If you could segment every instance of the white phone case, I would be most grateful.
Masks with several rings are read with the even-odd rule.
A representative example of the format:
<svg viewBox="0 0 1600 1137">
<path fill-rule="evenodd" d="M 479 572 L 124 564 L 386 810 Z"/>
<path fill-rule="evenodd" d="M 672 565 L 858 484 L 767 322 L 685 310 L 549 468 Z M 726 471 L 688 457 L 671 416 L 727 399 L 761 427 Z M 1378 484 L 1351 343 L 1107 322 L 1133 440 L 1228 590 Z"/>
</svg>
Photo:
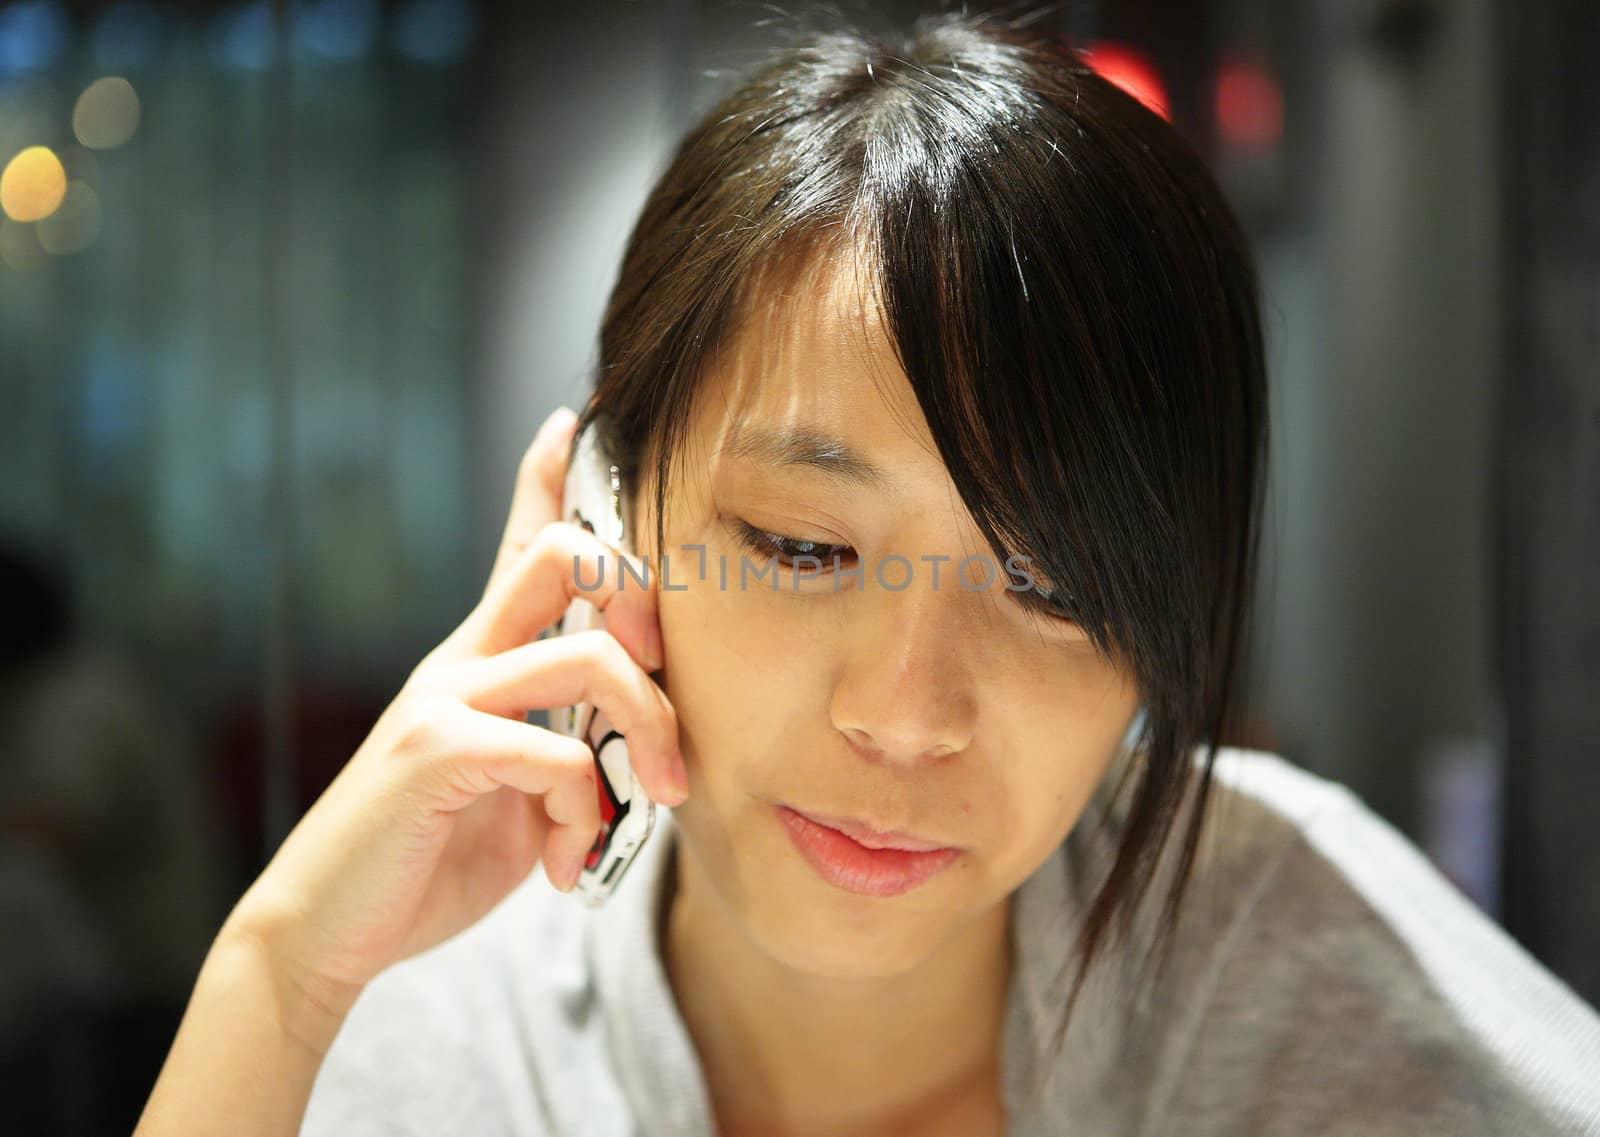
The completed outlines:
<svg viewBox="0 0 1600 1137">
<path fill-rule="evenodd" d="M 551 710 L 551 729 L 588 741 L 597 758 L 601 827 L 574 889 L 589 906 L 601 906 L 616 887 L 653 829 L 656 807 L 633 774 L 625 738 L 613 729 L 604 713 L 587 703 Z M 606 457 L 592 427 L 575 440 L 564 487 L 563 519 L 583 526 L 613 548 L 632 553 L 624 528 L 621 481 L 617 467 Z M 585 599 L 572 600 L 557 629 L 558 635 L 605 626 L 603 614 Z M 606 580 L 616 581 L 623 567 L 608 555 L 605 564 Z M 620 588 L 643 588 L 636 576 L 624 575 Z M 592 573 L 579 577 L 581 583 L 593 583 Z"/>
</svg>

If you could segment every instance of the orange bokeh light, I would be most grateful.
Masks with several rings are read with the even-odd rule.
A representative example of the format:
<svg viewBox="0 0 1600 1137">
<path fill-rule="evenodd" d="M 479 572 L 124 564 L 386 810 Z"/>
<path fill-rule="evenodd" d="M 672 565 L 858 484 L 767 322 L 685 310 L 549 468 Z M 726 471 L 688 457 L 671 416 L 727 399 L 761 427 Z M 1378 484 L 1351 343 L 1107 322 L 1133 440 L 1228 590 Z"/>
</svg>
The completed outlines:
<svg viewBox="0 0 1600 1137">
<path fill-rule="evenodd" d="M 60 205 L 66 193 L 67 181 L 64 167 L 52 150 L 44 146 L 34 146 L 23 150 L 14 156 L 0 175 L 0 207 L 6 215 L 18 222 L 34 222 L 50 216 Z"/>
<path fill-rule="evenodd" d="M 1151 110 L 1170 121 L 1169 103 L 1164 83 L 1159 72 L 1151 60 L 1142 52 L 1128 45 L 1109 41 L 1096 41 L 1079 52 L 1085 62 L 1099 74 L 1137 99 Z"/>
</svg>

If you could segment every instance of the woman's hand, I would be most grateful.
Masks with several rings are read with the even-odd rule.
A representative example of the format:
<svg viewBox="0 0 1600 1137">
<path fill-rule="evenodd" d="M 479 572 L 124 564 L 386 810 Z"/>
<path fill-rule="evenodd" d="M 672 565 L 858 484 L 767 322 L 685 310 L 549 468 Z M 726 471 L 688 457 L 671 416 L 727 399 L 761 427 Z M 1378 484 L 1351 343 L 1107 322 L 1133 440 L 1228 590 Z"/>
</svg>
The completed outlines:
<svg viewBox="0 0 1600 1137">
<path fill-rule="evenodd" d="M 580 527 L 559 521 L 564 473 L 576 416 L 563 408 L 545 421 L 522 463 L 505 534 L 483 598 L 462 624 L 418 665 L 356 753 L 295 828 L 229 917 L 226 930 L 258 946 L 302 995 L 340 1015 L 370 980 L 390 965 L 452 937 L 486 914 L 543 859 L 547 879 L 569 891 L 599 830 L 599 792 L 594 758 L 587 743 L 524 722 L 527 710 L 588 702 L 602 710 L 629 741 L 629 754 L 645 790 L 656 802 L 678 805 L 687 794 L 673 708 L 648 673 L 662 664 L 654 591 L 619 569 L 616 551 Z M 606 629 L 541 640 L 536 638 L 579 596 L 604 610 Z M 575 557 L 586 589 L 576 587 Z"/>
<path fill-rule="evenodd" d="M 462 624 L 418 665 L 357 752 L 303 818 L 229 916 L 208 954 L 170 1052 L 136 1130 L 136 1137 L 188 1137 L 227 1131 L 249 1137 L 285 1137 L 298 1131 L 321 1062 L 361 989 L 387 966 L 449 938 L 484 916 L 543 859 L 549 879 L 569 890 L 599 828 L 599 798 L 594 759 L 586 743 L 526 723 L 525 711 L 587 702 L 600 708 L 629 740 L 629 755 L 648 795 L 678 805 L 686 794 L 674 710 L 646 671 L 662 665 L 654 590 L 616 569 L 615 553 L 581 528 L 557 521 L 574 415 L 560 410 L 544 423 L 522 464 L 504 539 L 483 598 Z M 575 557 L 587 584 L 581 595 L 606 613 L 606 629 L 543 640 L 535 638 L 577 597 Z M 604 554 L 610 567 L 597 589 L 588 590 Z"/>
</svg>

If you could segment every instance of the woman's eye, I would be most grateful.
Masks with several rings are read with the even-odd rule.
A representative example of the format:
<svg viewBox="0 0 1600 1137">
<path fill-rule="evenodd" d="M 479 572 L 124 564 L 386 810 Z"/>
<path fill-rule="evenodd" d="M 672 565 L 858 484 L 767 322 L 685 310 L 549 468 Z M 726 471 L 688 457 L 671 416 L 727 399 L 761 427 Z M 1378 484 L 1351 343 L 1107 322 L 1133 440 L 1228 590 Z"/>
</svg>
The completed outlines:
<svg viewBox="0 0 1600 1137">
<path fill-rule="evenodd" d="M 1037 587 L 1022 594 L 1024 602 L 1046 616 L 1063 622 L 1077 624 L 1081 614 L 1074 594 L 1049 588 Z"/>
<path fill-rule="evenodd" d="M 800 568 L 805 573 L 820 573 L 838 565 L 855 561 L 855 554 L 849 545 L 823 543 L 771 533 L 737 520 L 734 524 L 734 532 L 740 544 L 751 552 L 769 559 L 775 558 L 784 565 Z M 808 560 L 802 565 L 795 565 L 795 559 L 802 558 L 815 558 L 817 565 Z"/>
</svg>

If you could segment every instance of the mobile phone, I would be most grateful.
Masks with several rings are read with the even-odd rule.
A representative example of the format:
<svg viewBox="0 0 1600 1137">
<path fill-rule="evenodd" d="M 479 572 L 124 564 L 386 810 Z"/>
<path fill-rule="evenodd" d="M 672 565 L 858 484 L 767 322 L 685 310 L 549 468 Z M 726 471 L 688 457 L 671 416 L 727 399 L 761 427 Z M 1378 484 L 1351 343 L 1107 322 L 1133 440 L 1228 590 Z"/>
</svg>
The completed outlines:
<svg viewBox="0 0 1600 1137">
<path fill-rule="evenodd" d="M 595 756 L 601 825 L 574 890 L 589 906 L 601 906 L 615 889 L 653 831 L 656 807 L 634 775 L 625 738 L 613 728 L 604 713 L 589 703 L 551 710 L 550 728 L 587 741 Z M 591 425 L 574 441 L 565 478 L 562 518 L 586 529 L 617 550 L 633 553 L 624 522 L 623 489 L 619 468 L 604 451 L 595 427 Z M 581 596 L 570 603 L 553 634 L 560 635 L 604 626 L 603 613 Z M 606 556 L 605 571 L 608 575 L 624 572 L 613 556 Z M 623 575 L 619 587 L 643 587 L 635 575 Z"/>
</svg>

